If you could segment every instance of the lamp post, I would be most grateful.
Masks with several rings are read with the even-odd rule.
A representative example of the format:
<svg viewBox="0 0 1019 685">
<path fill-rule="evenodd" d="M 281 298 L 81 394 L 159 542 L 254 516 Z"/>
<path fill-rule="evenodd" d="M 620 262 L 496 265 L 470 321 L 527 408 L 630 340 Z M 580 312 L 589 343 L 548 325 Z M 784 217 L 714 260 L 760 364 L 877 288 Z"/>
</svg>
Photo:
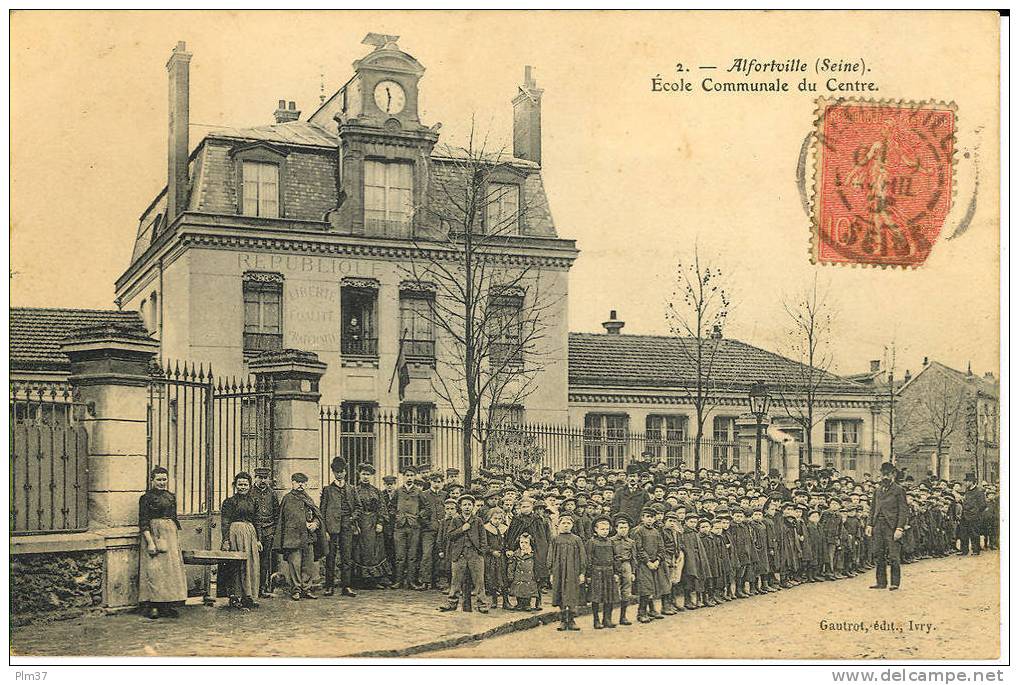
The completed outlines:
<svg viewBox="0 0 1019 685">
<path fill-rule="evenodd" d="M 758 480 L 761 478 L 762 455 L 762 426 L 764 417 L 768 412 L 771 399 L 766 385 L 760 381 L 756 381 L 751 386 L 749 392 L 749 400 L 751 412 L 756 417 L 756 443 L 755 466 L 755 474 Z"/>
</svg>

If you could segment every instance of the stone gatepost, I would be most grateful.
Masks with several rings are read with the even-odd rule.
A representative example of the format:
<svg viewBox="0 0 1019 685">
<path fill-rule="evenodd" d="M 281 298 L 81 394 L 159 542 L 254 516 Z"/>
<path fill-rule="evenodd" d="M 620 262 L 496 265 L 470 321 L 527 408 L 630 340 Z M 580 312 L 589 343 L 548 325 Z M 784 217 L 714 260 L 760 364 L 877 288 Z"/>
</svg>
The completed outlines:
<svg viewBox="0 0 1019 685">
<path fill-rule="evenodd" d="M 319 381 L 326 371 L 327 365 L 319 360 L 316 354 L 299 350 L 287 349 L 263 354 L 249 363 L 249 369 L 259 383 L 266 382 L 272 383 L 274 403 L 272 416 L 273 426 L 272 446 L 274 488 L 281 490 L 289 490 L 292 473 L 303 472 L 309 479 L 306 490 L 314 501 L 318 501 L 321 488 L 321 465 L 319 429 L 320 420 L 319 405 Z"/>
<path fill-rule="evenodd" d="M 63 342 L 62 351 L 70 358 L 71 372 L 69 379 L 77 398 L 86 408 L 84 422 L 89 438 L 89 532 L 104 537 L 106 553 L 103 605 L 109 608 L 127 607 L 137 604 L 138 553 L 139 532 L 137 527 L 138 499 L 147 488 L 147 426 L 149 367 L 160 346 L 144 329 L 113 324 L 81 328 Z"/>
</svg>

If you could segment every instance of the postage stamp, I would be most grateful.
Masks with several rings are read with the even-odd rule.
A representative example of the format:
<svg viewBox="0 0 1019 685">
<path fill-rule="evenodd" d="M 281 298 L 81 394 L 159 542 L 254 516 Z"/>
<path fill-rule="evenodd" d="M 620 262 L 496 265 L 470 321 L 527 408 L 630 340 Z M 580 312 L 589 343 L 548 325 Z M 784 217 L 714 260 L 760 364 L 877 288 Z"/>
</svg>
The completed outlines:
<svg viewBox="0 0 1019 685">
<path fill-rule="evenodd" d="M 813 263 L 905 267 L 922 266 L 937 241 L 952 203 L 953 194 L 956 111 L 955 103 L 844 99 L 832 100 L 820 99 L 817 106 L 811 259 Z"/>
</svg>

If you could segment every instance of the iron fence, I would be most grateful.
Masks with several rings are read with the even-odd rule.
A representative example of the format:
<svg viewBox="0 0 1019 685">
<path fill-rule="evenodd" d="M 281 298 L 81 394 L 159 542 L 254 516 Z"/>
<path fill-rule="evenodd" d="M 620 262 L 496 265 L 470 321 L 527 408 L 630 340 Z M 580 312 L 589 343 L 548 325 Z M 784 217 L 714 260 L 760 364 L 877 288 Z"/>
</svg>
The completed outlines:
<svg viewBox="0 0 1019 685">
<path fill-rule="evenodd" d="M 232 478 L 239 471 L 250 471 L 259 466 L 272 466 L 272 410 L 273 388 L 269 380 L 226 378 L 216 379 L 203 365 L 175 362 L 153 368 L 149 386 L 147 449 L 148 467 L 163 466 L 169 472 L 169 487 L 177 496 L 179 513 L 184 516 L 210 514 L 218 510 L 219 505 L 231 492 Z"/>
<path fill-rule="evenodd" d="M 400 473 L 407 465 L 444 472 L 448 467 L 464 471 L 464 429 L 458 418 L 433 415 L 430 409 L 421 412 L 422 405 L 408 405 L 396 412 L 380 412 L 374 404 L 352 402 L 320 408 L 320 446 L 322 483 L 331 480 L 330 461 L 340 454 L 347 460 L 348 477 L 353 478 L 360 463 L 369 463 L 376 469 L 375 482 L 380 482 L 383 475 Z M 558 424 L 479 423 L 470 432 L 474 469 L 499 467 L 511 471 L 547 467 L 555 472 L 565 468 L 588 468 L 603 466 L 613 469 L 625 469 L 632 458 L 647 452 L 653 460 L 663 460 L 671 467 L 694 468 L 695 441 L 661 431 L 634 432 L 624 431 L 611 432 Z M 701 467 L 727 469 L 733 466 L 745 471 L 753 468 L 751 451 L 738 442 L 701 440 Z"/>
<path fill-rule="evenodd" d="M 82 531 L 88 528 L 88 435 L 81 422 L 85 416 L 85 407 L 74 400 L 70 386 L 64 383 L 48 385 L 10 383 L 9 431 L 10 445 L 10 524 L 12 534 L 23 534 Z"/>
</svg>

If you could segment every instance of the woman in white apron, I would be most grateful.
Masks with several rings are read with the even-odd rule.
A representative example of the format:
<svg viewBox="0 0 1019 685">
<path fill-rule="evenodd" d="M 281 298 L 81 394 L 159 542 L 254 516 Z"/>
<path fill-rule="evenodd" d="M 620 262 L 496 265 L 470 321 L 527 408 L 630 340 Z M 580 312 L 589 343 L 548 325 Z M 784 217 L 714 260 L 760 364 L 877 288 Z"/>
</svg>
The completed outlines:
<svg viewBox="0 0 1019 685">
<path fill-rule="evenodd" d="M 183 605 L 187 597 L 187 587 L 183 561 L 178 536 L 180 525 L 177 517 L 175 495 L 167 490 L 168 482 L 168 471 L 162 467 L 155 467 L 151 473 L 151 487 L 139 500 L 139 525 L 142 536 L 140 548 L 139 601 L 146 617 L 154 619 L 160 617 L 177 618 L 177 607 Z"/>
<path fill-rule="evenodd" d="M 229 597 L 230 607 L 249 609 L 257 607 L 255 599 L 258 595 L 260 570 L 260 554 L 262 546 L 255 528 L 257 505 L 250 493 L 252 480 L 248 473 L 242 471 L 235 476 L 233 482 L 235 494 L 224 501 L 221 508 L 223 541 L 221 549 L 242 552 L 248 555 L 245 562 L 235 561 L 220 563 L 217 580 L 217 596 Z"/>
</svg>

